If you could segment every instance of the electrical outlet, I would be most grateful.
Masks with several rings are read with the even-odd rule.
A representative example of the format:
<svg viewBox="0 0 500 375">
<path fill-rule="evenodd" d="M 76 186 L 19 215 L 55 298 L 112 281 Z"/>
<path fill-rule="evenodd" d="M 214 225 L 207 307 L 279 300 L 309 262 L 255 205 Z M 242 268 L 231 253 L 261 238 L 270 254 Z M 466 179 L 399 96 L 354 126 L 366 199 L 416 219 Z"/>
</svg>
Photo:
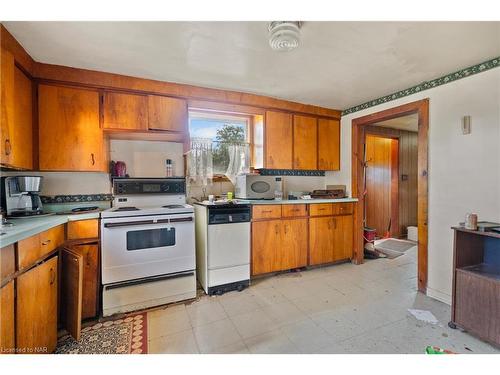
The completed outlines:
<svg viewBox="0 0 500 375">
<path fill-rule="evenodd" d="M 471 116 L 464 116 L 462 120 L 462 132 L 465 136 L 466 135 L 471 133 Z"/>
</svg>

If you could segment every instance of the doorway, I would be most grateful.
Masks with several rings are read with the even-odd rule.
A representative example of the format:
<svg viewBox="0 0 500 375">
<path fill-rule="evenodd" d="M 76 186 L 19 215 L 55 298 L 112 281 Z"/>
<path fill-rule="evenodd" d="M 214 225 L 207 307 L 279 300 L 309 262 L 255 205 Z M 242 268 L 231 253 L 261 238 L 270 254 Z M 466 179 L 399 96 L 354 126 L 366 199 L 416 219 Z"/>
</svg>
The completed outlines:
<svg viewBox="0 0 500 375">
<path fill-rule="evenodd" d="M 365 141 L 365 197 L 364 218 L 365 226 L 375 229 L 377 237 L 400 237 L 398 221 L 399 211 L 399 139 L 372 134 L 366 134 Z"/>
<path fill-rule="evenodd" d="M 413 115 L 417 117 L 417 146 L 418 154 L 416 168 L 417 191 L 416 189 L 417 201 L 418 253 L 417 257 L 418 271 L 418 290 L 425 293 L 427 285 L 427 259 L 428 229 L 427 225 L 428 191 L 428 138 L 429 116 L 429 99 L 424 99 L 358 118 L 352 120 L 352 196 L 358 198 L 358 203 L 355 208 L 354 243 L 354 262 L 358 264 L 363 263 L 364 253 L 363 228 L 364 227 L 365 207 L 366 202 L 364 173 L 365 161 L 365 142 L 367 135 L 372 134 L 373 128 L 380 132 L 387 131 L 380 126 L 381 123 L 404 116 Z M 390 227 L 400 227 L 398 222 Z M 393 139 L 398 138 L 394 136 L 385 137 Z M 391 161 L 391 168 L 395 167 Z M 391 190 L 392 197 L 395 190 Z M 394 211 L 393 204 L 390 211 Z"/>
</svg>

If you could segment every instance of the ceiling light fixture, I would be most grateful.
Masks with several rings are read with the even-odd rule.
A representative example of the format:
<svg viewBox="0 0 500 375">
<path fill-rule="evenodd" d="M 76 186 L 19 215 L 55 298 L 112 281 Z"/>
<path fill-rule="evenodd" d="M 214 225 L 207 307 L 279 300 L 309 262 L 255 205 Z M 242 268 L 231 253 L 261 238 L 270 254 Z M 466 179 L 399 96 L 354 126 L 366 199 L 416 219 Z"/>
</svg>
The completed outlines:
<svg viewBox="0 0 500 375">
<path fill-rule="evenodd" d="M 299 46 L 300 38 L 300 29 L 303 22 L 297 21 L 274 21 L 269 23 L 268 29 L 269 33 L 269 43 L 272 49 L 278 51 L 289 51 L 294 49 Z"/>
</svg>

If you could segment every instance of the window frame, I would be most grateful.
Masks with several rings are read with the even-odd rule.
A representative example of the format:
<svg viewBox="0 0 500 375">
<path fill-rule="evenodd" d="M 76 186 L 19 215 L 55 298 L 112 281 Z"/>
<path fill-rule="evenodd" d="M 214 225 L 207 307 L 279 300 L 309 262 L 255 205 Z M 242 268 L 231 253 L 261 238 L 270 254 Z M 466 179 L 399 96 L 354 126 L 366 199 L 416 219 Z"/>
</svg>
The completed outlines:
<svg viewBox="0 0 500 375">
<path fill-rule="evenodd" d="M 244 114 L 227 112 L 215 110 L 189 109 L 188 112 L 188 127 L 189 137 L 191 140 L 191 136 L 190 127 L 192 118 L 206 119 L 235 120 L 239 121 L 244 120 L 246 123 L 246 138 L 245 142 L 248 143 L 250 151 L 250 166 L 254 165 L 253 164 L 254 153 L 253 146 L 253 123 L 254 119 L 252 114 Z M 224 174 L 218 173 L 214 173 L 212 181 L 215 182 L 231 182 Z"/>
</svg>

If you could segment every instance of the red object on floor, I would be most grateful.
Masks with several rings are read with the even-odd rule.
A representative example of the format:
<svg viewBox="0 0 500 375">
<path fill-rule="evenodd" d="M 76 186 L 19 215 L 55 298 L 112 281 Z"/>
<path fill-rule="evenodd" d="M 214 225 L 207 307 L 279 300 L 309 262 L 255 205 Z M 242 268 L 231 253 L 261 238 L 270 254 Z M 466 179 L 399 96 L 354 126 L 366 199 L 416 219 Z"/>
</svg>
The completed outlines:
<svg viewBox="0 0 500 375">
<path fill-rule="evenodd" d="M 364 230 L 364 237 L 365 243 L 370 242 L 374 242 L 376 238 L 376 229 L 365 227 Z"/>
</svg>

